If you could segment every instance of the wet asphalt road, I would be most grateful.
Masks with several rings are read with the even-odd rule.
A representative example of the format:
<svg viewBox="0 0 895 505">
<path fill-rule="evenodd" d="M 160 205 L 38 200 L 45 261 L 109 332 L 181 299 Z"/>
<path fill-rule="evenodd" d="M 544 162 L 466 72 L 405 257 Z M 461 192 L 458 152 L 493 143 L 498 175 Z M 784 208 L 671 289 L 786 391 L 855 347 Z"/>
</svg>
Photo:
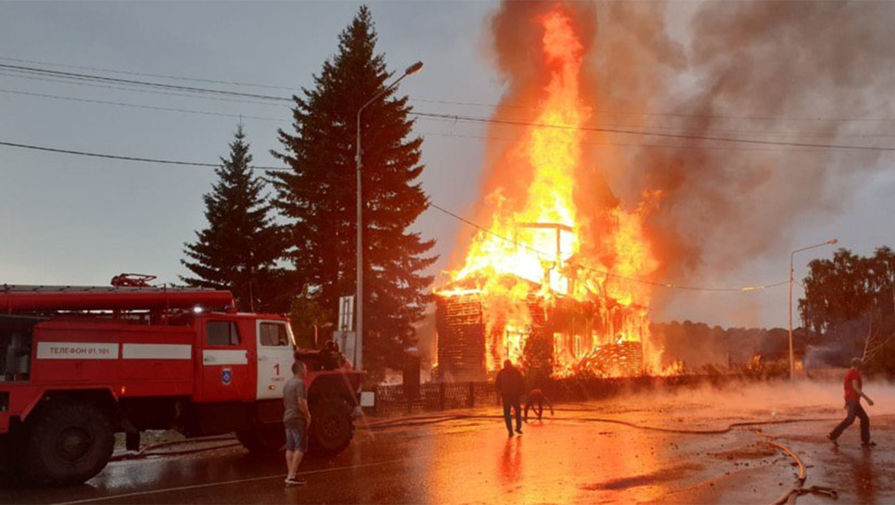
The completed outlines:
<svg viewBox="0 0 895 505">
<path fill-rule="evenodd" d="M 709 397 L 695 402 L 692 395 L 564 405 L 558 407 L 555 417 L 523 426 L 524 435 L 508 439 L 496 408 L 459 411 L 388 421 L 370 419 L 371 426 L 359 429 L 350 449 L 332 460 L 307 459 L 300 470 L 308 484 L 303 487 L 284 487 L 282 458 L 255 458 L 223 439 L 207 445 L 230 447 L 202 452 L 113 462 L 98 476 L 82 486 L 63 489 L 0 488 L 0 503 L 477 503 L 772 503 L 794 485 L 796 470 L 792 458 L 767 443 L 770 438 L 792 449 L 807 464 L 807 485 L 829 486 L 839 492 L 838 502 L 821 495 L 802 495 L 799 503 L 895 503 L 895 455 L 888 449 L 895 444 L 895 413 L 871 413 L 877 447 L 869 451 L 859 446 L 857 426 L 847 430 L 837 447 L 823 438 L 843 411 L 820 404 L 777 408 L 721 407 Z M 732 422 L 770 422 L 727 429 Z M 177 451 L 196 446 L 174 446 Z"/>
</svg>

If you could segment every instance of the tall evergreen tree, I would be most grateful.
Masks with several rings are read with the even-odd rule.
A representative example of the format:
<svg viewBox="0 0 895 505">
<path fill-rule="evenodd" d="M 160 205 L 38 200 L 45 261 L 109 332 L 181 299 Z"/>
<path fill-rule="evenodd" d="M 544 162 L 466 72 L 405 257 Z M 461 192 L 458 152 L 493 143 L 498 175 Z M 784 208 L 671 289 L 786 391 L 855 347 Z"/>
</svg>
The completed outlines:
<svg viewBox="0 0 895 505">
<path fill-rule="evenodd" d="M 285 243 L 282 239 L 283 235 L 270 216 L 270 207 L 263 193 L 265 182 L 255 175 L 251 166 L 252 159 L 241 123 L 230 146 L 229 158 L 221 158 L 222 165 L 215 169 L 218 179 L 211 192 L 203 196 L 208 227 L 196 232 L 197 240 L 184 246 L 185 259 L 180 262 L 192 272 L 192 277 L 180 276 L 188 286 L 231 290 L 241 308 L 254 311 L 277 311 L 283 309 L 277 301 L 279 282 L 283 274 L 275 263 L 284 253 Z"/>
<path fill-rule="evenodd" d="M 349 26 L 340 35 L 337 55 L 325 62 L 311 89 L 302 89 L 302 97 L 294 96 L 293 132 L 279 131 L 283 152 L 272 153 L 287 163 L 292 169 L 276 176 L 277 197 L 274 204 L 291 224 L 289 256 L 304 284 L 303 312 L 310 304 L 332 315 L 337 309 L 338 297 L 355 293 L 356 233 L 355 131 L 357 110 L 372 97 L 383 91 L 391 74 L 387 71 L 383 55 L 375 53 L 376 35 L 369 9 L 363 5 Z M 426 255 L 435 243 L 407 230 L 429 204 L 418 180 L 423 168 L 419 163 L 422 138 L 410 138 L 412 125 L 407 97 L 396 97 L 392 89 L 365 109 L 362 116 L 363 166 L 364 320 L 364 366 L 377 377 L 388 366 L 398 366 L 404 348 L 416 341 L 412 324 L 421 319 L 430 296 L 426 289 L 433 279 L 422 272 L 437 259 Z"/>
</svg>

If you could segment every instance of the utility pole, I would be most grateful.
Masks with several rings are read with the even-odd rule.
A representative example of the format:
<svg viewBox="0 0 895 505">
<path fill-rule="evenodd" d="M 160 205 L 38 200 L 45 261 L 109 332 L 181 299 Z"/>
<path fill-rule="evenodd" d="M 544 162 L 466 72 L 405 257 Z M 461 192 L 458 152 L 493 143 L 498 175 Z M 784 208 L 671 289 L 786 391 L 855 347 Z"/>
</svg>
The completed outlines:
<svg viewBox="0 0 895 505">
<path fill-rule="evenodd" d="M 358 109 L 356 127 L 356 186 L 357 190 L 356 199 L 357 212 L 356 261 L 356 338 L 354 367 L 361 370 L 363 366 L 363 306 L 364 302 L 363 291 L 363 213 L 362 184 L 362 140 L 361 115 L 365 108 L 388 92 L 396 87 L 398 83 L 406 77 L 421 70 L 424 65 L 419 61 L 406 68 L 402 75 L 371 98 Z"/>
<path fill-rule="evenodd" d="M 799 252 L 827 245 L 833 245 L 839 242 L 835 238 L 828 241 L 810 246 L 798 249 L 792 251 L 790 257 L 789 286 L 789 348 L 790 380 L 794 380 L 794 361 L 793 338 L 793 303 L 792 299 L 794 276 L 794 255 Z"/>
</svg>

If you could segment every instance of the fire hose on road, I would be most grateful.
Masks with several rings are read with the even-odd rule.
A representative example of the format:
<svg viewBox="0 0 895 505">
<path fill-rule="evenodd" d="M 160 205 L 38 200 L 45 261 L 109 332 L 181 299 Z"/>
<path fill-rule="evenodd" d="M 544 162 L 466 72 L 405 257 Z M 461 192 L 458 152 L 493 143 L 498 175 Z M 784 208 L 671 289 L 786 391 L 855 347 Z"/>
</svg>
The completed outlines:
<svg viewBox="0 0 895 505">
<path fill-rule="evenodd" d="M 771 438 L 763 435 L 767 443 L 783 451 L 796 462 L 799 468 L 798 478 L 794 487 L 774 502 L 774 505 L 782 505 L 785 503 L 794 504 L 798 496 L 806 494 L 815 494 L 828 496 L 834 500 L 838 499 L 838 492 L 831 488 L 816 486 L 805 488 L 804 484 L 807 478 L 807 473 L 806 468 L 800 457 L 793 451 L 787 447 L 770 439 Z"/>
<path fill-rule="evenodd" d="M 741 428 L 809 422 L 823 422 L 837 420 L 834 418 L 783 419 L 766 421 L 748 421 L 732 423 L 724 428 L 700 430 L 692 430 L 660 427 L 643 425 L 621 420 L 597 417 L 578 417 L 568 420 L 609 423 L 621 425 L 637 429 L 668 433 L 698 435 L 718 435 L 728 433 L 737 428 Z M 799 469 L 798 478 L 794 486 L 777 500 L 773 505 L 794 504 L 799 496 L 811 494 L 828 496 L 834 500 L 838 499 L 838 492 L 831 488 L 819 486 L 804 487 L 807 477 L 806 467 L 799 456 L 788 447 L 775 441 L 769 436 L 754 430 L 755 434 L 764 439 L 766 443 L 782 451 L 793 460 Z M 501 415 L 470 415 L 459 414 L 450 416 L 417 417 L 408 419 L 386 421 L 367 425 L 369 429 L 386 429 L 398 426 L 413 426 L 427 424 L 434 424 L 454 420 L 477 419 L 503 419 Z"/>
<path fill-rule="evenodd" d="M 155 456 L 176 456 L 241 446 L 241 443 L 237 442 L 233 436 L 212 436 L 181 440 L 169 441 L 146 445 L 136 452 L 130 452 L 113 455 L 110 461 L 121 461 L 139 459 Z M 170 447 L 179 445 L 212 442 L 220 442 L 228 442 L 227 443 L 206 447 L 170 451 L 152 452 L 165 447 Z"/>
<path fill-rule="evenodd" d="M 231 436 L 215 436 L 158 443 L 145 446 L 138 453 L 127 453 L 114 456 L 113 460 L 118 461 L 138 459 L 154 456 L 175 456 L 242 446 Z M 711 429 L 681 429 L 644 425 L 622 420 L 599 417 L 577 417 L 575 418 L 561 418 L 556 421 L 578 421 L 606 423 L 620 425 L 636 429 L 668 433 L 691 435 L 719 435 L 728 433 L 737 428 L 745 428 L 806 422 L 830 421 L 835 419 L 828 418 L 784 419 L 764 421 L 748 421 L 732 423 L 723 428 Z M 800 457 L 791 449 L 754 429 L 756 435 L 762 438 L 764 442 L 786 454 L 798 467 L 798 477 L 794 486 L 774 502 L 774 505 L 793 504 L 799 496 L 808 494 L 823 495 L 838 500 L 838 493 L 834 489 L 818 486 L 804 487 L 807 477 L 806 468 Z M 425 416 L 387 420 L 365 424 L 361 426 L 371 431 L 381 431 L 394 428 L 420 426 L 455 421 L 480 419 L 480 420 L 503 419 L 502 415 L 474 414 L 455 414 L 453 415 Z M 184 444 L 205 443 L 209 442 L 227 442 L 212 446 L 170 451 L 158 451 L 158 449 Z"/>
</svg>

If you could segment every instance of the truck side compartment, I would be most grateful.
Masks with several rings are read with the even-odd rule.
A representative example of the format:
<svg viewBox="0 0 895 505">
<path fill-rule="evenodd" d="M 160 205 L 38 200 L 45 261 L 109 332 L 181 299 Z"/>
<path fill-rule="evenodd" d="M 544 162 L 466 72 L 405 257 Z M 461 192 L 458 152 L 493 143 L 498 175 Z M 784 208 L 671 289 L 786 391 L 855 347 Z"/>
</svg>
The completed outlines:
<svg viewBox="0 0 895 505">
<path fill-rule="evenodd" d="M 50 386 L 61 384 L 68 386 L 94 384 L 112 388 L 118 397 L 171 396 L 190 396 L 193 389 L 193 353 L 194 333 L 189 326 L 172 326 L 140 325 L 109 322 L 51 320 L 39 323 L 34 330 L 34 348 L 32 352 L 32 382 Z"/>
<path fill-rule="evenodd" d="M 30 372 L 33 328 L 41 319 L 36 317 L 5 315 L 0 315 L 0 382 L 19 382 L 28 380 Z"/>
</svg>

